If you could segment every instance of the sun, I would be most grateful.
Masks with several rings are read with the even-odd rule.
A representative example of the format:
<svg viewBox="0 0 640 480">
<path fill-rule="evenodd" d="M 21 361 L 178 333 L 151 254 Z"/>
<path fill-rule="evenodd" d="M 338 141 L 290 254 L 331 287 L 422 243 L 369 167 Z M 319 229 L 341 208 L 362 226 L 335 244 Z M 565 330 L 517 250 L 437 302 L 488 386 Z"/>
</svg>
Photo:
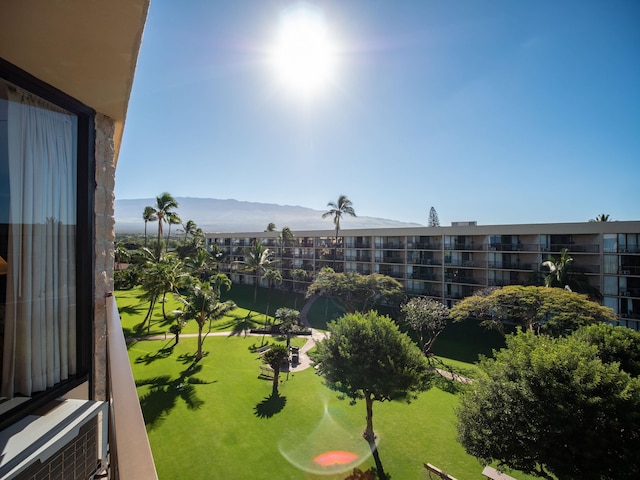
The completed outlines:
<svg viewBox="0 0 640 480">
<path fill-rule="evenodd" d="M 287 91 L 306 98 L 316 96 L 330 85 L 334 79 L 337 58 L 335 44 L 328 29 L 321 11 L 304 4 L 300 4 L 294 8 L 285 11 L 282 15 L 276 41 L 272 51 L 271 60 L 280 83 Z"/>
</svg>

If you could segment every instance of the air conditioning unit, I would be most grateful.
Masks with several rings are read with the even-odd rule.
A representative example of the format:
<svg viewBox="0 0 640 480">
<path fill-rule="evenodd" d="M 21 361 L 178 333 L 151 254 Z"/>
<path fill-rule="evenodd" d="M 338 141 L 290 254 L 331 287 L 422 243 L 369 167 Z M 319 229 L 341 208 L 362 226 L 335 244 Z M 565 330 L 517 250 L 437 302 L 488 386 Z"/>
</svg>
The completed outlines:
<svg viewBox="0 0 640 480">
<path fill-rule="evenodd" d="M 105 468 L 107 460 L 108 440 L 108 402 L 102 402 L 71 399 L 59 399 L 48 404 L 39 411 L 19 421 L 0 432 L 0 479 L 13 480 L 74 478 L 91 479 Z"/>
</svg>

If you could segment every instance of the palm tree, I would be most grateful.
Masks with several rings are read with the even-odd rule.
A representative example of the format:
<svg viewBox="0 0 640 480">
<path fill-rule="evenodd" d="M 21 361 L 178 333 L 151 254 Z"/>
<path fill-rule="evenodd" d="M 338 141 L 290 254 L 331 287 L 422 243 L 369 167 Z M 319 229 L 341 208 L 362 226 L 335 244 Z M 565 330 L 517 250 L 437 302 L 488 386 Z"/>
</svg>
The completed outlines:
<svg viewBox="0 0 640 480">
<path fill-rule="evenodd" d="M 561 255 L 559 259 L 551 257 L 540 265 L 549 269 L 549 273 L 545 277 L 544 282 L 547 287 L 557 286 L 561 288 L 568 285 L 569 265 L 573 262 L 573 258 L 569 254 L 568 249 L 564 248 L 560 251 Z"/>
<path fill-rule="evenodd" d="M 218 270 L 218 260 L 215 255 L 202 248 L 198 248 L 193 256 L 185 258 L 184 262 L 190 273 L 201 281 L 208 280 L 212 273 Z"/>
<path fill-rule="evenodd" d="M 275 223 L 271 222 L 267 225 L 267 227 L 265 231 L 267 232 L 271 232 L 276 230 L 276 226 Z"/>
<path fill-rule="evenodd" d="M 121 268 L 121 264 L 123 260 L 127 261 L 129 257 L 129 252 L 126 248 L 122 242 L 116 242 L 114 253 L 116 262 L 115 263 L 115 269 L 119 271 Z"/>
<path fill-rule="evenodd" d="M 608 214 L 603 214 L 605 213 L 598 215 L 595 219 L 591 219 L 588 221 L 593 222 L 610 222 L 611 220 L 610 215 Z"/>
<path fill-rule="evenodd" d="M 219 296 L 209 282 L 199 282 L 197 281 L 188 287 L 184 295 L 177 295 L 178 300 L 182 302 L 184 306 L 183 310 L 179 312 L 184 320 L 195 320 L 198 325 L 198 344 L 196 356 L 196 361 L 201 360 L 203 356 L 202 347 L 203 341 L 202 332 L 208 318 L 210 322 L 213 318 L 220 318 L 237 306 L 232 301 L 222 302 L 219 301 Z"/>
<path fill-rule="evenodd" d="M 256 241 L 253 245 L 244 251 L 244 260 L 236 262 L 241 265 L 241 270 L 247 272 L 252 272 L 254 275 L 254 304 L 256 303 L 258 286 L 260 278 L 265 271 L 270 267 L 273 262 L 273 256 L 272 251 L 265 247 L 260 241 Z"/>
<path fill-rule="evenodd" d="M 163 233 L 163 223 L 168 222 L 169 220 L 169 215 L 180 205 L 169 193 L 165 192 L 156 198 L 156 207 L 154 209 L 154 213 L 157 219 L 158 223 L 156 254 L 159 259 L 161 250 L 161 240 Z"/>
<path fill-rule="evenodd" d="M 150 329 L 152 315 L 156 303 L 159 297 L 162 296 L 162 304 L 163 319 L 167 319 L 165 307 L 166 294 L 170 292 L 177 292 L 177 287 L 179 282 L 182 277 L 182 262 L 174 255 L 162 255 L 158 258 L 147 248 L 143 248 L 142 253 L 146 261 L 143 266 L 141 278 L 141 287 L 143 291 L 141 298 L 150 302 L 148 311 L 143 321 L 139 326 L 141 330 L 148 321 L 147 329 Z"/>
<path fill-rule="evenodd" d="M 184 241 L 186 244 L 189 235 L 190 235 L 194 236 L 196 232 L 197 228 L 197 227 L 196 223 L 192 220 L 188 220 L 183 226 L 184 233 L 185 235 Z"/>
<path fill-rule="evenodd" d="M 284 251 L 286 247 L 291 245 L 295 239 L 295 236 L 291 229 L 287 226 L 284 226 L 278 236 L 278 242 L 280 246 L 281 258 L 281 266 L 283 263 Z M 282 271 L 282 266 L 281 269 Z"/>
<path fill-rule="evenodd" d="M 335 271 L 335 265 L 337 254 L 339 230 L 340 228 L 340 221 L 343 215 L 347 214 L 356 218 L 356 214 L 351 202 L 346 195 L 340 195 L 337 202 L 328 202 L 327 206 L 331 208 L 321 216 L 323 219 L 327 217 L 333 217 L 333 221 L 335 226 L 335 237 L 334 252 L 333 267 Z"/>
<path fill-rule="evenodd" d="M 181 220 L 177 213 L 173 212 L 167 212 L 167 216 L 166 217 L 168 221 L 169 227 L 167 239 L 166 247 L 165 251 L 168 252 L 168 250 L 170 239 L 171 229 L 171 225 L 181 225 Z"/>
<path fill-rule="evenodd" d="M 298 293 L 296 290 L 296 282 L 304 281 L 308 278 L 308 274 L 306 270 L 302 269 L 296 269 L 292 271 L 292 276 L 294 283 L 295 300 L 294 301 L 294 308 L 297 308 Z"/>
<path fill-rule="evenodd" d="M 281 272 L 275 269 L 267 269 L 263 275 L 263 279 L 267 280 L 269 293 L 268 298 L 265 316 L 266 320 L 268 324 L 268 318 L 270 303 L 272 289 L 275 284 L 281 284 L 283 280 Z"/>
<path fill-rule="evenodd" d="M 146 248 L 147 244 L 147 223 L 150 221 L 156 221 L 157 219 L 156 212 L 155 208 L 151 206 L 146 206 L 143 212 L 143 219 L 145 223 L 145 232 L 144 230 L 145 237 L 145 241 L 144 245 Z"/>
</svg>

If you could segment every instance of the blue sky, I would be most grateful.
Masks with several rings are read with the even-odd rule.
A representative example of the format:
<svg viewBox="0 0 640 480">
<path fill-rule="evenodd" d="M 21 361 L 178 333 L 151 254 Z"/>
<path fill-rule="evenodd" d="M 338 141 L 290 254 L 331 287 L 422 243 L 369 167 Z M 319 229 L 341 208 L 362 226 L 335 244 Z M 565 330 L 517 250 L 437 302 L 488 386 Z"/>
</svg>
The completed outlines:
<svg viewBox="0 0 640 480">
<path fill-rule="evenodd" d="M 320 210 L 343 193 L 351 199 L 357 214 L 427 224 L 429 208 L 434 205 L 444 226 L 453 221 L 477 220 L 479 224 L 539 223 L 584 221 L 606 212 L 615 220 L 640 220 L 640 2 L 633 0 L 582 1 L 442 0 L 333 0 L 305 2 L 323 20 L 337 50 L 335 76 L 316 96 L 304 99 L 281 85 L 268 55 L 282 18 L 298 1 L 254 0 L 170 2 L 151 1 L 117 167 L 116 199 L 151 198 L 166 190 L 176 196 L 220 198 L 303 206 Z"/>
</svg>

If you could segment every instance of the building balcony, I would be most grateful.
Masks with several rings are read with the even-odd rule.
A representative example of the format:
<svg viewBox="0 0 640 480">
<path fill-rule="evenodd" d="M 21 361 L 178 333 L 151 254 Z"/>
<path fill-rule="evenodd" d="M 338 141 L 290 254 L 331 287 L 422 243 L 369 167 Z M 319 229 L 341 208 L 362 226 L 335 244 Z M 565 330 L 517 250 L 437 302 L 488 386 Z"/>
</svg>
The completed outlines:
<svg viewBox="0 0 640 480">
<path fill-rule="evenodd" d="M 531 263 L 511 262 L 488 262 L 488 268 L 491 269 L 519 270 L 533 271 L 534 267 Z"/>
<path fill-rule="evenodd" d="M 521 244 L 501 243 L 496 244 L 489 244 L 487 247 L 488 251 L 499 251 L 516 252 L 520 251 L 527 252 L 533 252 L 538 250 L 540 244 Z"/>
<path fill-rule="evenodd" d="M 437 242 L 408 242 L 407 247 L 410 250 L 440 250 L 442 244 Z"/>
<path fill-rule="evenodd" d="M 393 263 L 397 264 L 404 263 L 404 258 L 399 256 L 384 256 L 382 260 L 382 263 Z"/>
<path fill-rule="evenodd" d="M 562 249 L 567 249 L 571 253 L 599 253 L 599 245 L 590 245 L 568 244 L 565 243 L 561 244 L 556 243 L 552 243 L 548 246 L 541 246 L 541 251 L 545 252 L 560 253 Z"/>
<path fill-rule="evenodd" d="M 382 247 L 380 248 L 387 249 L 393 249 L 397 250 L 405 248 L 405 244 L 402 242 L 393 241 L 395 242 L 383 242 Z M 379 248 L 381 247 L 376 247 Z"/>
</svg>

